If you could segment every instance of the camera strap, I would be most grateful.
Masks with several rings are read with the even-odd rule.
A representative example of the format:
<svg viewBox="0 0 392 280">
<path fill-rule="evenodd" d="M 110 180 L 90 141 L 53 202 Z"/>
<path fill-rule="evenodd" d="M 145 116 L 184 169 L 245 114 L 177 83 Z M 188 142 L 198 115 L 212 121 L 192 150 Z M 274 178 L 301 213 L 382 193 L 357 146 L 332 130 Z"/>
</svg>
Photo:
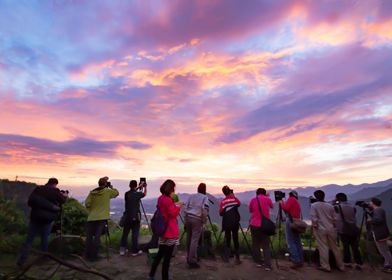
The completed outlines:
<svg viewBox="0 0 392 280">
<path fill-rule="evenodd" d="M 259 200 L 258 195 L 256 197 L 257 201 L 260 214 L 260 215 L 262 219 L 263 215 Z"/>
</svg>

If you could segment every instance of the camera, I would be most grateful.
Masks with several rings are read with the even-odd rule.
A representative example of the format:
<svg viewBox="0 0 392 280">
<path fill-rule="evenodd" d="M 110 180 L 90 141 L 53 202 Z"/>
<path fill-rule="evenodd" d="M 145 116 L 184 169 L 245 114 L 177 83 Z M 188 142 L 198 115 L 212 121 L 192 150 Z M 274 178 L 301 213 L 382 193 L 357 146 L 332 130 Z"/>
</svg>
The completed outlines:
<svg viewBox="0 0 392 280">
<path fill-rule="evenodd" d="M 310 196 L 309 199 L 310 204 L 312 204 L 318 201 L 317 200 L 317 199 L 312 196 Z"/>
<path fill-rule="evenodd" d="M 368 202 L 362 201 L 356 201 L 355 205 L 363 208 L 368 208 L 368 209 L 370 208 L 370 204 Z"/>
<path fill-rule="evenodd" d="M 274 191 L 274 195 L 275 199 L 276 202 L 281 201 L 284 197 L 285 199 L 285 195 L 286 195 L 284 192 L 280 191 Z"/>
<path fill-rule="evenodd" d="M 59 191 L 63 194 L 69 194 L 69 191 L 67 190 L 61 190 Z"/>
<path fill-rule="evenodd" d="M 110 181 L 107 182 L 105 187 L 110 188 L 112 188 L 112 185 Z"/>
</svg>

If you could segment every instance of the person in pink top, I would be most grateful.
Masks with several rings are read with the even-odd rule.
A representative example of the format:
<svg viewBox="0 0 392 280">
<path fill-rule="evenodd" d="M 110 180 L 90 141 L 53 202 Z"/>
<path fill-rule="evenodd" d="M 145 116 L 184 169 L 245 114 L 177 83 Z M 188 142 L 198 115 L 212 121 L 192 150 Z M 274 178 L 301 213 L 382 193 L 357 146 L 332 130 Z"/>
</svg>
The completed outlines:
<svg viewBox="0 0 392 280">
<path fill-rule="evenodd" d="M 269 219 L 270 217 L 270 211 L 273 207 L 272 200 L 268 197 L 265 188 L 259 188 L 256 193 L 256 197 L 252 199 L 249 205 L 249 210 L 251 215 L 250 220 L 250 227 L 251 231 L 252 243 L 253 258 L 257 265 L 257 267 L 262 267 L 262 262 L 261 257 L 260 246 L 263 250 L 264 258 L 264 266 L 266 271 L 271 270 L 271 258 L 270 241 L 270 237 L 266 234 L 260 231 L 261 227 L 261 214 L 259 208 L 262 212 L 262 215 Z"/>
<path fill-rule="evenodd" d="M 162 237 L 159 238 L 159 249 L 156 257 L 152 265 L 149 275 L 149 280 L 154 280 L 155 273 L 160 262 L 163 257 L 162 272 L 162 280 L 169 280 L 169 272 L 170 262 L 174 247 L 179 244 L 179 228 L 177 218 L 180 212 L 181 207 L 184 206 L 182 202 L 175 203 L 171 196 L 175 189 L 175 181 L 168 179 L 161 185 L 160 191 L 162 194 L 158 199 L 158 206 L 163 216 L 167 222 L 167 227 L 165 232 Z"/>
</svg>

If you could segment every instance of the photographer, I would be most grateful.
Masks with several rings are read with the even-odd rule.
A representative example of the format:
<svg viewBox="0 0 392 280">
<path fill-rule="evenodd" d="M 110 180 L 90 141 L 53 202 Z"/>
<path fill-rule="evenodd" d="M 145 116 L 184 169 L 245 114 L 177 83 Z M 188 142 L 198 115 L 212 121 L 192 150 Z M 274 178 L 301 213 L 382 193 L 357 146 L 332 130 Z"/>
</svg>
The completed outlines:
<svg viewBox="0 0 392 280">
<path fill-rule="evenodd" d="M 312 224 L 314 237 L 315 237 L 320 256 L 320 264 L 321 266 L 317 269 L 327 272 L 331 272 L 329 261 L 329 250 L 331 250 L 334 254 L 337 266 L 340 271 L 344 271 L 344 265 L 342 260 L 341 255 L 337 246 L 337 235 L 335 225 L 336 221 L 334 207 L 330 204 L 324 201 L 325 194 L 322 190 L 318 190 L 314 192 L 315 199 L 316 197 L 316 202 L 312 203 L 310 213 Z"/>
<path fill-rule="evenodd" d="M 252 199 L 249 205 L 249 210 L 251 215 L 250 220 L 250 225 L 252 241 L 253 260 L 257 263 L 257 267 L 262 267 L 262 263 L 261 256 L 260 247 L 262 248 L 264 256 L 264 266 L 266 271 L 270 271 L 272 267 L 271 265 L 271 261 L 270 236 L 262 231 L 262 223 L 261 225 L 262 215 L 263 215 L 268 219 L 270 219 L 270 211 L 273 207 L 272 200 L 268 197 L 265 188 L 259 188 L 256 192 L 256 197 Z"/>
<path fill-rule="evenodd" d="M 110 199 L 117 197 L 119 193 L 117 189 L 113 188 L 110 182 L 108 177 L 104 177 L 99 179 L 98 183 L 98 187 L 91 191 L 86 199 L 85 204 L 88 211 L 86 241 L 86 258 L 91 261 L 96 261 L 97 259 L 100 243 L 100 237 L 107 222 L 110 217 Z"/>
<path fill-rule="evenodd" d="M 203 225 L 206 224 L 208 215 L 209 207 L 209 203 L 208 198 L 206 194 L 206 183 L 200 183 L 197 190 L 197 194 L 193 194 L 189 197 L 185 207 L 185 224 L 187 235 L 187 261 L 189 268 L 198 268 L 201 266 L 198 264 L 197 249 L 199 240 L 203 229 Z"/>
<path fill-rule="evenodd" d="M 131 180 L 129 184 L 130 191 L 126 192 L 124 196 L 125 204 L 125 211 L 123 217 L 123 231 L 121 239 L 120 250 L 120 255 L 123 256 L 127 253 L 127 246 L 128 236 L 131 229 L 132 231 L 132 248 L 131 253 L 133 257 L 139 255 L 143 252 L 138 249 L 138 242 L 140 227 L 141 216 L 140 207 L 140 203 L 141 199 L 145 197 L 147 193 L 147 185 L 146 181 L 141 178 L 140 182 L 138 187 L 136 180 Z"/>
<path fill-rule="evenodd" d="M 232 190 L 227 186 L 222 187 L 222 191 L 225 197 L 220 203 L 220 208 L 219 212 L 222 217 L 222 229 L 225 233 L 225 237 L 226 245 L 223 257 L 224 262 L 229 262 L 229 258 L 231 253 L 231 236 L 233 237 L 233 241 L 235 250 L 236 262 L 235 260 L 236 265 L 241 263 L 239 255 L 239 246 L 238 233 L 239 229 L 240 215 L 238 209 L 241 203 L 234 195 Z"/>
<path fill-rule="evenodd" d="M 284 210 L 287 216 L 285 229 L 286 233 L 286 239 L 288 247 L 290 254 L 290 259 L 293 263 L 291 268 L 295 269 L 303 266 L 303 249 L 300 234 L 296 232 L 291 229 L 291 224 L 293 223 L 293 219 L 301 219 L 301 207 L 298 201 L 298 193 L 295 191 L 290 191 L 289 196 L 286 203 L 282 198 L 279 202 L 281 206 L 282 210 Z"/>
<path fill-rule="evenodd" d="M 376 245 L 380 253 L 384 259 L 384 272 L 392 272 L 392 256 L 389 248 L 387 242 L 389 238 L 389 230 L 387 224 L 386 213 L 384 209 L 380 207 L 382 203 L 381 199 L 376 198 L 372 198 L 369 206 L 372 210 L 370 214 L 371 218 L 369 218 L 367 222 L 371 224 L 374 237 Z"/>
<path fill-rule="evenodd" d="M 347 201 L 347 195 L 344 193 L 338 193 L 335 197 L 336 204 L 335 206 L 337 225 L 337 231 L 343 244 L 343 260 L 346 267 L 351 267 L 351 259 L 350 246 L 352 251 L 356 265 L 356 270 L 361 270 L 362 262 L 361 256 L 359 248 L 359 236 L 360 238 L 359 230 L 356 225 L 356 210 L 354 206 L 350 205 Z"/>
<path fill-rule="evenodd" d="M 41 251 L 46 252 L 48 251 L 48 240 L 54 221 L 58 218 L 61 206 L 66 200 L 68 196 L 68 192 L 61 192 L 57 187 L 59 181 L 55 178 L 50 178 L 47 183 L 43 186 L 36 187 L 30 195 L 28 200 L 28 204 L 31 208 L 31 213 L 26 240 L 22 247 L 21 254 L 17 263 L 18 266 L 23 266 L 27 258 L 34 239 L 36 235 L 40 235 L 41 239 Z"/>
</svg>

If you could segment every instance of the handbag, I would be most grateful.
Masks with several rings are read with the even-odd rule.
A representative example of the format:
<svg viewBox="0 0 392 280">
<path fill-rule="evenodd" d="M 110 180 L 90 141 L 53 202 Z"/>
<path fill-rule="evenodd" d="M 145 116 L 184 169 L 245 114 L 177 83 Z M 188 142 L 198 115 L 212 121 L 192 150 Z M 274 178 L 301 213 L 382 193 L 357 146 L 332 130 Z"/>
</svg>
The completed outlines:
<svg viewBox="0 0 392 280">
<path fill-rule="evenodd" d="M 302 219 L 292 218 L 290 214 L 290 229 L 294 232 L 300 234 L 305 233 L 308 226 Z"/>
<path fill-rule="evenodd" d="M 350 237 L 355 238 L 359 237 L 360 233 L 360 230 L 355 223 L 350 223 L 345 220 L 342 209 L 341 205 L 339 205 L 340 214 L 342 218 L 343 223 L 342 234 L 346 235 Z"/>
<path fill-rule="evenodd" d="M 269 219 L 263 215 L 259 200 L 257 195 L 257 201 L 259 210 L 261 217 L 261 226 L 259 230 L 263 233 L 270 236 L 275 234 L 275 224 Z"/>
</svg>

